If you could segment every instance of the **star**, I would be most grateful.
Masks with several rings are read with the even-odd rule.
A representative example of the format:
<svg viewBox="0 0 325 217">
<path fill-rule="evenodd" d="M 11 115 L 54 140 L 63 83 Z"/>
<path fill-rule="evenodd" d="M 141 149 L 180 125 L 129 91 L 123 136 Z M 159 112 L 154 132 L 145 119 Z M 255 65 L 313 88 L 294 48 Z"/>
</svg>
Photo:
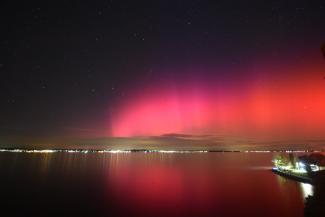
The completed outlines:
<svg viewBox="0 0 325 217">
<path fill-rule="evenodd" d="M 15 104 L 16 100 L 14 99 L 8 99 L 7 102 L 9 104 Z"/>
</svg>

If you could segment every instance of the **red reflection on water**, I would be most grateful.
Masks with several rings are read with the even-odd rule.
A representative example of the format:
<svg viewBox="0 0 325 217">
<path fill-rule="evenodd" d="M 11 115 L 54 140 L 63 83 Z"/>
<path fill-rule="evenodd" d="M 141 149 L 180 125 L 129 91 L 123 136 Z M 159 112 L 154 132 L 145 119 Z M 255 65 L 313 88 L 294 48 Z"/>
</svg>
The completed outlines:
<svg viewBox="0 0 325 217">
<path fill-rule="evenodd" d="M 223 155 L 205 155 L 185 157 L 181 155 L 173 155 L 172 160 L 160 159 L 158 155 L 140 158 L 127 156 L 119 158 L 119 163 L 109 170 L 108 177 L 109 197 L 122 207 L 122 213 L 126 215 L 151 216 L 260 216 L 303 216 L 303 202 L 299 186 L 294 183 L 287 183 L 266 169 L 261 170 L 249 169 L 248 165 L 256 163 L 256 160 L 239 156 Z M 229 167 L 230 162 L 234 167 Z"/>
<path fill-rule="evenodd" d="M 141 168 L 137 168 L 135 171 L 134 168 L 124 168 L 119 171 L 111 180 L 115 188 L 117 194 L 125 199 L 130 200 L 141 206 L 146 206 L 149 200 L 152 205 L 157 205 L 161 204 L 166 205 L 170 205 L 175 204 L 182 199 L 183 192 L 182 179 L 181 174 L 176 169 L 163 167 L 164 166 L 156 166 L 158 167 Z"/>
</svg>

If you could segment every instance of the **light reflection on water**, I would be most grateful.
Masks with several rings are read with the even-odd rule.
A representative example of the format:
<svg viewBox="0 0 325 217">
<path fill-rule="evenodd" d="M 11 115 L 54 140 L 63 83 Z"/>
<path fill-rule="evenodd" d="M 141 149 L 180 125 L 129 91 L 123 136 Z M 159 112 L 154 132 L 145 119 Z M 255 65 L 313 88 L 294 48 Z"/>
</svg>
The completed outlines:
<svg viewBox="0 0 325 217">
<path fill-rule="evenodd" d="M 25 153 L 0 153 L 0 169 L 6 181 L 4 184 L 15 191 L 4 191 L 4 195 L 11 195 L 16 203 L 29 203 L 20 197 L 20 191 L 28 195 L 34 195 L 33 189 L 39 189 L 39 197 L 32 196 L 30 203 L 39 203 L 49 200 L 53 204 L 70 209 L 77 207 L 90 207 L 107 215 L 113 213 L 120 215 L 137 216 L 258 216 L 303 216 L 304 198 L 308 195 L 312 195 L 312 187 L 307 184 L 302 184 L 277 176 L 271 172 L 273 153 L 205 153 L 201 154 L 153 153 L 90 153 L 86 154 L 50 153 L 29 154 Z M 63 201 L 52 199 L 57 193 L 62 198 L 68 196 L 69 207 L 65 207 Z"/>
<path fill-rule="evenodd" d="M 314 195 L 314 191 L 313 187 L 314 189 L 313 185 L 306 183 L 300 183 L 300 185 L 303 197 L 306 199 L 308 196 L 312 196 Z"/>
</svg>

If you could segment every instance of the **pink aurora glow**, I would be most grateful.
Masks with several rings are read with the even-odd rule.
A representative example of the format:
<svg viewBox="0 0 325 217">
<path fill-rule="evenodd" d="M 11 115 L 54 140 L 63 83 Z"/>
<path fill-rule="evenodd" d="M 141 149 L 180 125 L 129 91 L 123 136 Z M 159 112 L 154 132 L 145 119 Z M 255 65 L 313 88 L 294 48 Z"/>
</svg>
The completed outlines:
<svg viewBox="0 0 325 217">
<path fill-rule="evenodd" d="M 298 66 L 283 69 L 274 74 L 271 69 L 264 74 L 271 75 L 266 78 L 262 76 L 251 79 L 226 83 L 222 80 L 212 79 L 204 81 L 192 81 L 180 80 L 172 84 L 168 83 L 149 85 L 136 94 L 134 94 L 118 107 L 118 112 L 114 115 L 111 134 L 118 137 L 131 136 L 144 136 L 159 135 L 167 133 L 210 134 L 224 133 L 233 135 L 256 136 L 271 136 L 275 135 L 285 137 L 297 135 L 304 137 L 312 136 L 316 138 L 322 135 L 322 129 L 325 129 L 325 84 L 322 78 L 322 65 L 304 67 Z M 288 71 L 295 72 L 294 78 Z"/>
</svg>

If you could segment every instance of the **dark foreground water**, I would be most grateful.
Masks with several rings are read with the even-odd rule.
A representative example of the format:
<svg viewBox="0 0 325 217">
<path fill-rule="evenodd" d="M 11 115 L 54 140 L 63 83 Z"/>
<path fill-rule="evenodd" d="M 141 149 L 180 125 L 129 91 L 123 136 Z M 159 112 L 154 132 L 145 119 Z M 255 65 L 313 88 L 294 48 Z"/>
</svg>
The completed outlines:
<svg viewBox="0 0 325 217">
<path fill-rule="evenodd" d="M 1 207 L 0 216 L 156 216 L 230 216 L 273 217 L 290 216 L 299 217 L 304 216 L 304 207 L 305 197 L 314 193 L 311 185 L 298 183 L 278 176 L 269 171 L 272 166 L 273 153 L 194 153 L 190 154 L 170 153 L 120 153 L 116 154 L 104 153 L 9 153 L 0 153 L 0 173 L 1 177 L 0 186 Z"/>
</svg>

